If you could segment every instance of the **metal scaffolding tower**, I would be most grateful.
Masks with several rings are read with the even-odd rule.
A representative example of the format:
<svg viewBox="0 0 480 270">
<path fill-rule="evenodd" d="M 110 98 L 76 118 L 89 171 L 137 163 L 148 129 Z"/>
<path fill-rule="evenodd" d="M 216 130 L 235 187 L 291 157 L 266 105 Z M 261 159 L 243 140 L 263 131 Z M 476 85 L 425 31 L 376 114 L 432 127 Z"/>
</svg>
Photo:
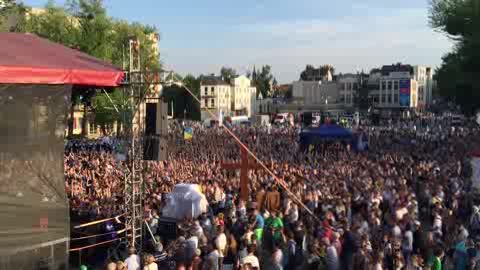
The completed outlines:
<svg viewBox="0 0 480 270">
<path fill-rule="evenodd" d="M 124 96 L 128 101 L 130 108 L 131 114 L 127 114 L 123 111 L 123 123 L 126 130 L 124 143 L 128 150 L 127 152 L 126 167 L 124 174 L 124 203 L 123 207 L 126 227 L 125 238 L 128 246 L 136 249 L 138 253 L 141 253 L 143 236 L 144 206 L 144 184 L 143 175 L 144 171 L 143 148 L 145 137 L 145 129 L 142 112 L 145 101 L 149 91 L 153 85 L 172 85 L 169 80 L 173 79 L 172 71 L 146 72 L 141 70 L 140 47 L 139 41 L 132 37 L 129 41 L 129 68 L 125 73 L 125 77 L 123 85 L 123 92 Z"/>
<path fill-rule="evenodd" d="M 129 71 L 126 75 L 126 79 L 124 87 L 124 94 L 128 94 L 128 99 L 132 112 L 129 116 L 124 114 L 124 123 L 128 123 L 127 128 L 128 130 L 127 137 L 127 167 L 124 174 L 124 199 L 125 225 L 127 229 L 125 234 L 128 245 L 141 251 L 143 230 L 143 192 L 144 188 L 143 179 L 142 140 L 142 121 L 138 121 L 138 131 L 133 130 L 135 126 L 134 121 L 137 115 L 142 115 L 139 113 L 143 98 L 142 89 L 143 79 L 140 75 L 140 45 L 138 39 L 129 39 Z"/>
</svg>

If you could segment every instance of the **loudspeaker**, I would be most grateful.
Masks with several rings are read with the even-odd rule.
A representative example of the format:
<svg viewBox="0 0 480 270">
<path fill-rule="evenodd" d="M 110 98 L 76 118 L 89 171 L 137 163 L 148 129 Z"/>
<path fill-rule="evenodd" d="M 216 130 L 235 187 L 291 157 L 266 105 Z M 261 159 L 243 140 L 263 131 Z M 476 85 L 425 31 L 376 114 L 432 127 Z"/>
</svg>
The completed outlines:
<svg viewBox="0 0 480 270">
<path fill-rule="evenodd" d="M 143 144 L 144 148 L 143 155 L 144 153 L 144 160 L 153 160 L 157 161 L 166 160 L 167 156 L 167 148 L 168 126 L 168 105 L 164 100 L 159 100 L 158 103 L 146 103 L 145 128 L 145 135 Z"/>
<path fill-rule="evenodd" d="M 143 148 L 143 152 L 144 154 L 143 159 L 146 160 L 157 160 L 159 156 L 158 153 L 159 148 L 158 147 L 160 139 L 157 135 L 147 135 L 144 137 Z"/>
<path fill-rule="evenodd" d="M 160 217 L 158 221 L 158 224 L 157 233 L 162 239 L 167 240 L 172 240 L 176 239 L 178 234 L 177 229 L 177 222 L 175 219 L 171 218 L 164 217 Z"/>
<path fill-rule="evenodd" d="M 152 135 L 156 134 L 156 129 L 157 109 L 157 104 L 155 103 L 146 103 L 145 125 L 145 134 L 148 135 Z"/>
<path fill-rule="evenodd" d="M 167 135 L 168 133 L 168 105 L 165 101 L 160 100 L 159 101 L 156 105 L 157 116 L 156 121 L 156 134 L 159 135 Z"/>
<path fill-rule="evenodd" d="M 157 160 L 162 161 L 167 159 L 167 151 L 168 129 L 168 103 L 167 103 L 162 100 L 160 100 L 157 104 L 157 112 L 156 132 L 159 137 L 158 152 L 158 156 Z"/>
</svg>

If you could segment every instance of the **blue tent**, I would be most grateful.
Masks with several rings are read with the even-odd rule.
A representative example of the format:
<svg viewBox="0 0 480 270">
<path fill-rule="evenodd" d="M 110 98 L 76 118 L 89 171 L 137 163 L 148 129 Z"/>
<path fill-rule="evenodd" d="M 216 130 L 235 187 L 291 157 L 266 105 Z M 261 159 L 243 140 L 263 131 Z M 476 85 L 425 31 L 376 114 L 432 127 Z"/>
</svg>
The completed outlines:
<svg viewBox="0 0 480 270">
<path fill-rule="evenodd" d="M 310 128 L 303 130 L 300 134 L 300 141 L 301 145 L 305 147 L 311 144 L 315 144 L 322 141 L 339 140 L 351 142 L 355 138 L 351 131 L 340 126 L 333 124 L 326 124 L 316 128 Z"/>
</svg>

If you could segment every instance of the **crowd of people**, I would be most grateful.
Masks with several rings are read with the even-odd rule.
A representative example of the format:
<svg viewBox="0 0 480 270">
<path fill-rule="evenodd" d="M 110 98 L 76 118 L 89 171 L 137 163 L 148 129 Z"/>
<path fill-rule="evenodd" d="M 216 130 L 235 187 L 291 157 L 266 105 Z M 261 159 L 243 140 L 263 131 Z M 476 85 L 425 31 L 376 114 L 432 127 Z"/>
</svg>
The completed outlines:
<svg viewBox="0 0 480 270">
<path fill-rule="evenodd" d="M 157 228 L 167 194 L 179 183 L 199 184 L 209 203 L 209 210 L 197 218 L 179 222 L 178 236 L 172 241 L 159 236 L 150 256 L 145 257 L 145 269 L 166 269 L 156 257 L 161 255 L 172 258 L 176 269 L 332 269 L 479 269 L 480 247 L 477 237 L 480 230 L 480 212 L 470 180 L 469 152 L 480 146 L 479 127 L 472 124 L 454 128 L 448 124 L 429 124 L 428 121 L 416 124 L 391 121 L 382 127 L 364 126 L 359 127 L 369 138 L 369 151 L 357 152 L 345 142 L 326 142 L 303 151 L 299 144 L 300 127 L 233 127 L 233 131 L 281 181 L 287 184 L 288 192 L 265 170 L 253 170 L 249 172 L 249 197 L 246 202 L 239 197 L 240 172 L 223 169 L 222 163 L 240 162 L 240 147 L 222 127 L 205 127 L 196 123 L 173 123 L 170 127 L 168 160 L 160 162 L 145 163 L 145 217 L 155 235 L 163 235 Z M 94 218 L 114 216 L 122 212 L 124 161 L 119 161 L 111 147 L 81 147 L 77 141 L 77 147 L 69 147 L 65 154 L 65 169 L 67 190 L 70 197 L 72 211 L 79 215 Z M 140 269 L 140 258 L 131 249 L 128 263 L 110 264 L 108 269 Z M 183 137 L 184 124 L 194 129 L 193 139 L 186 141 Z"/>
</svg>

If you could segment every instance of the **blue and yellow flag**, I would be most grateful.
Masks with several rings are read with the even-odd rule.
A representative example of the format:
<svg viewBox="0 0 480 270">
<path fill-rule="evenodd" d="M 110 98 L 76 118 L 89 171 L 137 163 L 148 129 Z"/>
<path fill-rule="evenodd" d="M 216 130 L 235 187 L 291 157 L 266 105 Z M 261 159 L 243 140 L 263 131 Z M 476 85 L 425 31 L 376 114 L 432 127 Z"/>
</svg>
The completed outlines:
<svg viewBox="0 0 480 270">
<path fill-rule="evenodd" d="M 184 130 L 184 140 L 192 140 L 193 136 L 193 129 L 190 127 L 185 127 Z"/>
</svg>

